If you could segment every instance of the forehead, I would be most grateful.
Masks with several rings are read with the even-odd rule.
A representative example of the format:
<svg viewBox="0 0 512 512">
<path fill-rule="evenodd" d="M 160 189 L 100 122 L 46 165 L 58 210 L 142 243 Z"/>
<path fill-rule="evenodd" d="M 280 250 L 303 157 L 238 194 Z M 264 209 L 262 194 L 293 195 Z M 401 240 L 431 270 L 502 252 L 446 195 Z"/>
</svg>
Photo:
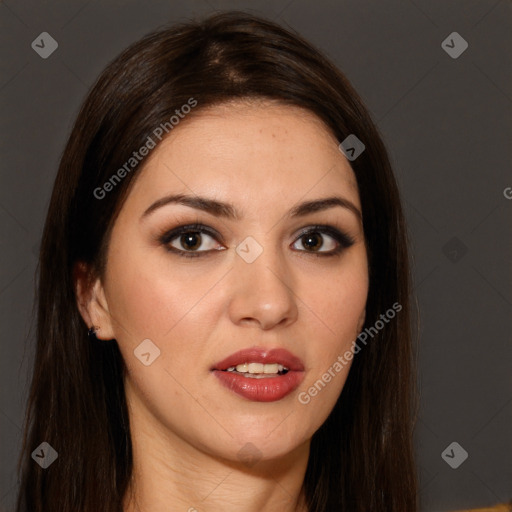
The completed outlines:
<svg viewBox="0 0 512 512">
<path fill-rule="evenodd" d="M 288 198 L 288 202 L 312 194 L 340 192 L 359 206 L 359 199 L 355 175 L 348 161 L 338 148 L 338 142 L 323 122 L 308 110 L 267 101 L 235 101 L 204 109 L 181 121 L 150 154 L 134 185 L 132 193 L 154 197 L 170 191 L 214 195 L 220 198 L 229 196 L 231 200 L 249 208 L 251 202 L 271 203 Z"/>
</svg>

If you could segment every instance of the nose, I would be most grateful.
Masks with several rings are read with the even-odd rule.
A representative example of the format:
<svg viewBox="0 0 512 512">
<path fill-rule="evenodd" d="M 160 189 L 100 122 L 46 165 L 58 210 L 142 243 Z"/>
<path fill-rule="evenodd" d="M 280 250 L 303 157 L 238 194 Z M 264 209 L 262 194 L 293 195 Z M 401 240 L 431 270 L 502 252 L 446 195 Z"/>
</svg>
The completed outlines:
<svg viewBox="0 0 512 512">
<path fill-rule="evenodd" d="M 280 325 L 281 327 L 289 325 L 296 321 L 298 314 L 297 302 L 298 298 L 294 292 L 294 282 L 291 270 L 284 260 L 284 256 L 277 250 L 264 248 L 263 252 L 251 263 L 236 255 L 233 269 L 230 273 L 231 299 L 229 305 L 229 313 L 232 321 L 237 325 L 254 324 L 263 330 L 267 330 Z"/>
</svg>

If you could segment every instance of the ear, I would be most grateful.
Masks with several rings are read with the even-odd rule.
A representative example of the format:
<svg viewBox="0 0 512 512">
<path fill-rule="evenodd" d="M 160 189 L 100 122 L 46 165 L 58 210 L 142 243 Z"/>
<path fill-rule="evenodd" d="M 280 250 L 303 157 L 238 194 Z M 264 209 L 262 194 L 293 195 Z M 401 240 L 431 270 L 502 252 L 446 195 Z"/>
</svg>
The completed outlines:
<svg viewBox="0 0 512 512">
<path fill-rule="evenodd" d="M 112 319 L 109 310 L 102 282 L 100 278 L 93 275 L 93 273 L 86 263 L 82 262 L 75 263 L 73 271 L 73 278 L 78 309 L 83 319 L 87 326 L 96 328 L 96 338 L 104 340 L 115 339 L 112 323 Z"/>
<path fill-rule="evenodd" d="M 362 313 L 359 319 L 357 330 L 358 333 L 360 333 L 364 324 L 366 316 L 366 308 L 365 308 Z"/>
</svg>

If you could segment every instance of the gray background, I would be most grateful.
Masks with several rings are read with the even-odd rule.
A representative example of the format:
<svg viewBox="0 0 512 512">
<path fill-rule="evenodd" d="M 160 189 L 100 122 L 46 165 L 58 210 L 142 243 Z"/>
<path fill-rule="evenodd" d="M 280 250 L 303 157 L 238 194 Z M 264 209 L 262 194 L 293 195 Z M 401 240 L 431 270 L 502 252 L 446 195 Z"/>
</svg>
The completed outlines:
<svg viewBox="0 0 512 512">
<path fill-rule="evenodd" d="M 422 510 L 430 512 L 488 505 L 512 499 L 511 244 L 512 201 L 503 193 L 511 186 L 512 6 L 509 1 L 354 0 L 311 2 L 296 0 L 239 2 L 207 0 L 179 1 L 58 1 L 0 0 L 1 107 L 0 192 L 1 259 L 0 284 L 1 357 L 0 362 L 0 510 L 12 510 L 18 480 L 15 472 L 33 343 L 33 300 L 36 253 L 59 157 L 83 96 L 107 62 L 130 43 L 164 23 L 231 7 L 258 13 L 296 29 L 335 61 L 365 100 L 387 144 L 402 190 L 413 244 L 415 289 L 421 313 L 419 353 L 421 404 L 416 440 Z M 30 45 L 43 30 L 50 33 L 60 47 L 47 59 L 42 59 Z M 468 50 L 453 60 L 440 45 L 455 30 L 469 43 Z M 470 456 L 458 469 L 452 469 L 440 455 L 455 440 Z"/>
</svg>

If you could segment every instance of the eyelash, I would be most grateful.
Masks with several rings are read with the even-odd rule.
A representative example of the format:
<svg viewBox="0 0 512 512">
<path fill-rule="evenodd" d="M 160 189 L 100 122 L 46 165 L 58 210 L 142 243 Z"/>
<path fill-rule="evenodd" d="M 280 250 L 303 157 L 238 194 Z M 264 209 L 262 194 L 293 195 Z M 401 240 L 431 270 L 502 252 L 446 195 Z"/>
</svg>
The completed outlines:
<svg viewBox="0 0 512 512">
<path fill-rule="evenodd" d="M 212 253 L 216 249 L 204 251 L 186 251 L 178 249 L 169 245 L 174 239 L 184 234 L 191 233 L 197 233 L 206 234 L 215 239 L 219 238 L 218 234 L 203 224 L 197 223 L 180 226 L 164 233 L 159 236 L 159 241 L 167 251 L 182 257 L 190 258 L 203 256 Z M 334 239 L 339 244 L 336 248 L 328 252 L 300 251 L 298 252 L 305 252 L 318 257 L 327 257 L 339 255 L 342 251 L 355 243 L 354 239 L 348 235 L 331 226 L 325 225 L 313 225 L 301 231 L 294 243 L 306 235 L 314 233 L 326 234 Z"/>
</svg>

